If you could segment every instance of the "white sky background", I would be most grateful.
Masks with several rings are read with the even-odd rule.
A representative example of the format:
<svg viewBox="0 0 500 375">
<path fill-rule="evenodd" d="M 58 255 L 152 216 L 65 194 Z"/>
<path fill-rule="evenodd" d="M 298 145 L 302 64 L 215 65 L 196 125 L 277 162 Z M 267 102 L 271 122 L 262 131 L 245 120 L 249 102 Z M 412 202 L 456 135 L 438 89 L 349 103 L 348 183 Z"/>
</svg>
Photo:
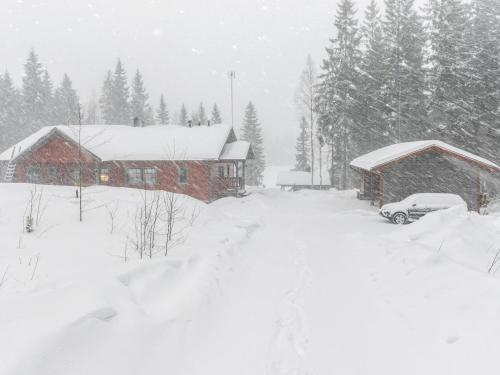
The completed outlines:
<svg viewBox="0 0 500 375">
<path fill-rule="evenodd" d="M 171 115 L 178 110 L 183 102 L 192 112 L 202 100 L 208 112 L 215 101 L 220 105 L 225 122 L 229 123 L 230 118 L 228 70 L 237 71 L 236 92 L 235 128 L 239 130 L 245 105 L 250 99 L 255 103 L 264 129 L 265 145 L 268 162 L 274 164 L 293 164 L 295 140 L 298 133 L 298 122 L 293 103 L 293 94 L 308 54 L 312 55 L 318 65 L 324 54 L 324 48 L 334 31 L 333 20 L 338 0 L 0 0 L 0 69 L 8 69 L 17 83 L 21 81 L 23 65 L 30 48 L 34 47 L 55 81 L 59 83 L 65 71 L 69 74 L 84 103 L 94 90 L 98 94 L 107 69 L 114 68 L 118 56 L 122 59 L 130 79 L 137 68 L 142 71 L 152 104 L 156 109 L 160 93 L 165 93 Z M 369 0 L 358 0 L 358 9 L 362 11 Z"/>
</svg>

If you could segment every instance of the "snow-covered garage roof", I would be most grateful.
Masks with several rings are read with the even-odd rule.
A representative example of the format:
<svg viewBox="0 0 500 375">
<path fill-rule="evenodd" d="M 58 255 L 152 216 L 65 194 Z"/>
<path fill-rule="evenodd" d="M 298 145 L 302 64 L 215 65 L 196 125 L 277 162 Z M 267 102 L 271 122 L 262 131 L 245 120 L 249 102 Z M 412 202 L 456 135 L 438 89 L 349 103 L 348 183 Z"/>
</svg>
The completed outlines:
<svg viewBox="0 0 500 375">
<path fill-rule="evenodd" d="M 225 154 L 223 150 L 227 142 L 236 141 L 232 127 L 225 125 L 199 126 L 189 127 L 175 125 L 136 127 L 124 125 L 83 125 L 81 129 L 81 143 L 83 147 L 95 155 L 103 161 L 124 160 L 216 160 L 230 152 L 230 156 L 240 156 L 246 146 L 247 154 L 250 146 L 247 142 L 238 141 L 234 147 L 228 147 Z M 59 132 L 78 143 L 78 126 L 50 126 L 41 129 L 4 152 L 0 154 L 0 160 L 9 160 L 17 157 L 34 147 L 53 133 Z"/>
<path fill-rule="evenodd" d="M 475 163 L 487 169 L 495 171 L 500 171 L 500 166 L 486 159 L 448 144 L 444 142 L 436 140 L 427 140 L 425 141 L 420 141 L 401 143 L 392 145 L 382 148 L 361 156 L 355 159 L 351 163 L 352 167 L 370 171 L 378 168 L 396 160 L 407 157 L 430 148 L 437 148 L 464 160 Z"/>
</svg>

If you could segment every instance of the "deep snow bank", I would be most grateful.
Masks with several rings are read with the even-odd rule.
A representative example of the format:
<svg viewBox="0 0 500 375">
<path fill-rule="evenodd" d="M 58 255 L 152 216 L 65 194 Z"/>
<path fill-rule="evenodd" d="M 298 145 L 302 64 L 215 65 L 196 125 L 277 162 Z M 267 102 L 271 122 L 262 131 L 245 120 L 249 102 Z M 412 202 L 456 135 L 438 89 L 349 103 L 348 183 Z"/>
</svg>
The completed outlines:
<svg viewBox="0 0 500 375">
<path fill-rule="evenodd" d="M 460 207 L 455 207 L 450 209 L 436 212 L 427 215 L 415 223 L 399 228 L 391 235 L 392 238 L 422 245 L 431 251 L 447 257 L 456 262 L 482 272 L 487 272 L 490 268 L 500 247 L 500 216 L 483 216 L 474 212 L 470 212 Z M 491 271 L 496 272 L 496 267 Z"/>
</svg>

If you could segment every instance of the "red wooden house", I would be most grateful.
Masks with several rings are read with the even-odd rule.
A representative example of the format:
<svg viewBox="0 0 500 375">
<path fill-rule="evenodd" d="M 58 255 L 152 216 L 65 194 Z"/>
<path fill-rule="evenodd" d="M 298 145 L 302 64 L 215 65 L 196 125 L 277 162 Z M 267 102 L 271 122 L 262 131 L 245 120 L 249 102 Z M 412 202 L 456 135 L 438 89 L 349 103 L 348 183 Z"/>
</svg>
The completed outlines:
<svg viewBox="0 0 500 375">
<path fill-rule="evenodd" d="M 498 182 L 495 176 L 500 170 L 500 166 L 488 160 L 440 141 L 429 140 L 395 144 L 371 152 L 356 159 L 351 162 L 351 167 L 360 172 L 361 178 L 361 184 L 358 198 L 370 200 L 375 204 L 381 206 L 386 203 L 399 201 L 415 193 L 450 193 L 460 195 L 467 203 L 470 210 L 478 210 L 488 193 L 498 191 Z"/>
<path fill-rule="evenodd" d="M 254 157 L 249 142 L 238 141 L 231 126 L 221 125 L 186 127 L 173 125 L 138 127 L 119 125 L 87 125 L 85 126 L 53 126 L 43 128 L 0 154 L 0 177 L 5 182 L 17 182 L 42 184 L 75 185 L 79 183 L 81 173 L 83 186 L 87 186 L 96 184 L 112 186 L 165 190 L 188 195 L 207 202 L 229 195 L 237 195 L 243 192 L 245 187 L 245 161 Z"/>
</svg>

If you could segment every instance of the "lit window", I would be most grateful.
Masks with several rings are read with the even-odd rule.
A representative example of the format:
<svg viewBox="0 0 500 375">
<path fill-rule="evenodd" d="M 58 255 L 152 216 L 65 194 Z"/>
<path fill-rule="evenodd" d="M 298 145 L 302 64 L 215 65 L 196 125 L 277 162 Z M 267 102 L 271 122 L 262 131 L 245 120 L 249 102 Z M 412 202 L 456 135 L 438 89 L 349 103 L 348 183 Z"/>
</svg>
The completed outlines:
<svg viewBox="0 0 500 375">
<path fill-rule="evenodd" d="M 105 184 L 109 182 L 109 169 L 107 168 L 103 168 L 100 170 L 99 179 L 100 183 L 101 183 Z"/>
<path fill-rule="evenodd" d="M 181 184 L 185 184 L 188 183 L 188 169 L 184 167 L 180 167 L 182 168 L 179 168 L 179 180 Z"/>
<path fill-rule="evenodd" d="M 127 180 L 128 184 L 134 185 L 141 184 L 142 182 L 142 176 L 141 169 L 135 168 L 131 168 L 133 169 L 127 169 Z"/>
<path fill-rule="evenodd" d="M 155 168 L 145 168 L 143 171 L 144 182 L 149 185 L 156 185 L 157 181 L 157 173 Z"/>
</svg>

